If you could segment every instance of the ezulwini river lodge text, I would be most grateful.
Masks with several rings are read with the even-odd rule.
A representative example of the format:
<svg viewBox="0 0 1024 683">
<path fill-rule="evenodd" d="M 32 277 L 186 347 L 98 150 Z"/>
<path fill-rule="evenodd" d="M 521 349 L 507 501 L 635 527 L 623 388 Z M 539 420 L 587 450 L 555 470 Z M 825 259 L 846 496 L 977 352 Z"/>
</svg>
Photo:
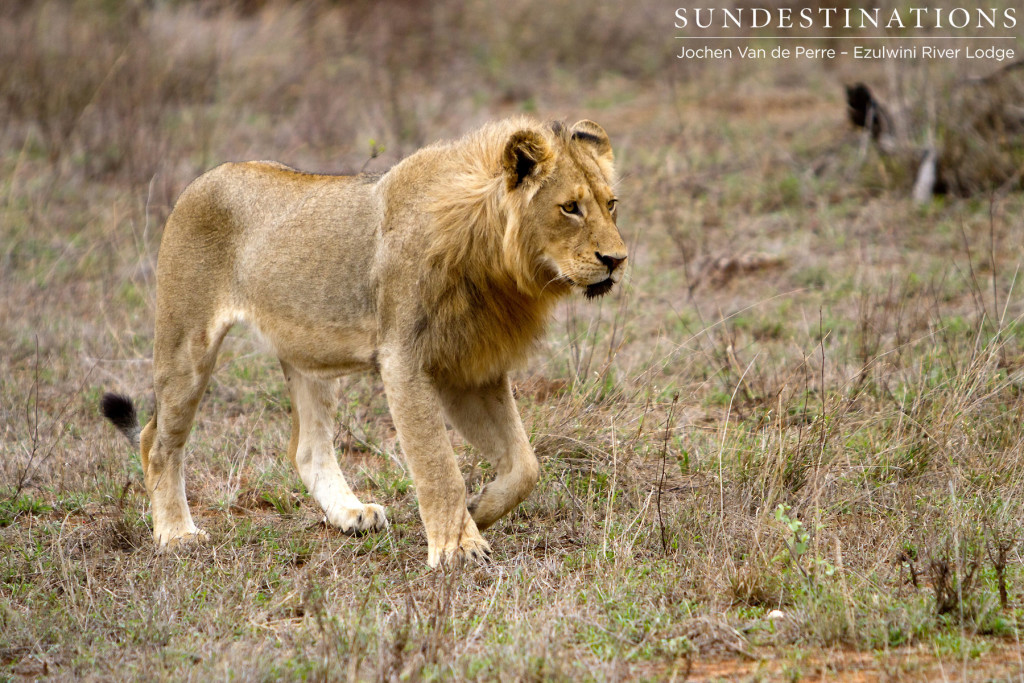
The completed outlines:
<svg viewBox="0 0 1024 683">
<path fill-rule="evenodd" d="M 714 59 L 731 59 L 738 57 L 744 59 L 835 59 L 838 55 L 851 56 L 856 59 L 987 59 L 1001 62 L 1015 59 L 1015 52 L 1012 48 L 986 47 L 951 47 L 930 45 L 898 46 L 868 46 L 856 45 L 844 50 L 833 48 L 818 48 L 803 46 L 764 48 L 745 47 L 717 47 L 703 45 L 699 47 L 682 46 L 677 59 L 699 60 Z"/>
</svg>

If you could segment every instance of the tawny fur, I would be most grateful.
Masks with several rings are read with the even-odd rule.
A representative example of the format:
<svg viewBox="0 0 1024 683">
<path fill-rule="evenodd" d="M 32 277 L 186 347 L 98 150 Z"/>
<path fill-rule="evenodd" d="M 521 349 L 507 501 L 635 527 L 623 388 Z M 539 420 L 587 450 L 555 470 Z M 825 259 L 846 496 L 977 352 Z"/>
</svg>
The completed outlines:
<svg viewBox="0 0 1024 683">
<path fill-rule="evenodd" d="M 489 546 L 479 533 L 522 501 L 535 485 L 540 471 L 513 402 L 507 372 L 525 360 L 557 299 L 575 289 L 591 295 L 604 293 L 620 280 L 626 250 L 616 226 L 612 148 L 601 126 L 584 120 L 571 127 L 519 118 L 491 124 L 459 140 L 425 147 L 381 176 L 329 176 L 300 173 L 275 162 L 227 163 L 202 176 L 185 190 L 168 219 L 159 255 L 154 370 L 157 411 L 141 432 L 141 456 L 153 507 L 154 537 L 162 545 L 203 535 L 192 520 L 184 495 L 183 447 L 225 333 L 238 321 L 254 326 L 279 356 L 294 405 L 289 457 L 332 524 L 352 533 L 380 529 L 387 525 L 382 507 L 360 503 L 345 481 L 332 449 L 335 378 L 344 373 L 375 368 L 380 371 L 403 451 L 410 466 L 427 535 L 429 564 L 489 554 Z M 445 418 L 493 463 L 497 477 L 470 502 L 445 430 Z M 115 418 L 131 407 L 109 403 Z"/>
</svg>

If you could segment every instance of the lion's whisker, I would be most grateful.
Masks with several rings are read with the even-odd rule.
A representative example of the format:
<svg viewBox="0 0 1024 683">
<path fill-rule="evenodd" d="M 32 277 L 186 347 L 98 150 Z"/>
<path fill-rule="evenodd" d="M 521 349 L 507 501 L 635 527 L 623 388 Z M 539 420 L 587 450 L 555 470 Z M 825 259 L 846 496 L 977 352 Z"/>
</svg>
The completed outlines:
<svg viewBox="0 0 1024 683">
<path fill-rule="evenodd" d="M 541 294 L 545 291 L 548 286 L 554 283 L 562 283 L 567 284 L 571 286 L 575 285 L 575 282 L 566 276 L 561 274 L 549 279 L 544 285 L 541 289 Z"/>
</svg>

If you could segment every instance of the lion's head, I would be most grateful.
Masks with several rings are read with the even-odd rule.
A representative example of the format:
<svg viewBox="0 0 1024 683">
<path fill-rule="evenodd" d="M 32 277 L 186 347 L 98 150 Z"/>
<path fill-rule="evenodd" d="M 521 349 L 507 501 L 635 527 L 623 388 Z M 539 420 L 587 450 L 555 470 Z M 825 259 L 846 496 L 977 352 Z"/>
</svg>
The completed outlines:
<svg viewBox="0 0 1024 683">
<path fill-rule="evenodd" d="M 490 124 L 464 138 L 437 149 L 453 173 L 432 178 L 434 195 L 430 200 L 434 228 L 418 292 L 424 317 L 420 338 L 428 364 L 449 377 L 468 382 L 494 376 L 521 362 L 540 334 L 556 299 L 575 290 L 590 298 L 608 293 L 621 279 L 627 250 L 616 226 L 613 153 L 607 134 L 598 124 L 583 120 L 571 126 L 519 117 Z"/>
<path fill-rule="evenodd" d="M 509 218 L 503 241 L 503 250 L 521 288 L 527 291 L 561 285 L 579 289 L 589 298 L 606 294 L 621 278 L 627 251 L 616 225 L 617 201 L 613 187 L 614 179 L 613 153 L 607 133 L 596 123 L 584 119 L 567 128 L 557 121 L 542 128 L 534 127 L 517 130 L 508 137 L 501 156 Z"/>
</svg>

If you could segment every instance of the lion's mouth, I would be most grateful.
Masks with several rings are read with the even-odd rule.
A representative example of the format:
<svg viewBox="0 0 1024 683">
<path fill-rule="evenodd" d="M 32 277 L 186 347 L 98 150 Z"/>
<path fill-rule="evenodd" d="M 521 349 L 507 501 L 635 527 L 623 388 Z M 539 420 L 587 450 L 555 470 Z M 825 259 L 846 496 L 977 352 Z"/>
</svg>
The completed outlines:
<svg viewBox="0 0 1024 683">
<path fill-rule="evenodd" d="M 602 296 L 609 292 L 615 283 L 610 277 L 602 281 L 594 284 L 588 285 L 585 288 L 584 295 L 587 300 Z"/>
</svg>

